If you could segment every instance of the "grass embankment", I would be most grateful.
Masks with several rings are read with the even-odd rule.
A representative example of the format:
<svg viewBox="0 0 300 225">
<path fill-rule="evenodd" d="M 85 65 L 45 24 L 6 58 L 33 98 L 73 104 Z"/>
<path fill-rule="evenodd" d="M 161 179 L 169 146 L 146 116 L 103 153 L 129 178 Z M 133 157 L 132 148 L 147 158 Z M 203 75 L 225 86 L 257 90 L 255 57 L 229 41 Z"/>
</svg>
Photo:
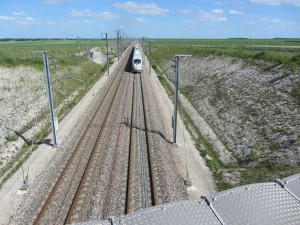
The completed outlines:
<svg viewBox="0 0 300 225">
<path fill-rule="evenodd" d="M 57 117 L 61 120 L 76 104 L 99 78 L 104 74 L 105 69 L 105 65 L 100 65 L 93 62 L 89 59 L 82 56 L 78 56 L 77 50 L 72 46 L 54 46 L 43 47 L 42 50 L 45 50 L 49 52 L 49 61 L 54 62 L 50 65 L 58 65 L 58 67 L 53 68 L 50 70 L 52 81 L 53 94 Z M 28 140 L 8 164 L 4 167 L 0 169 L 0 187 L 22 164 L 29 156 L 31 151 L 36 149 L 39 143 L 42 143 L 45 138 L 51 131 L 50 121 L 48 120 L 49 116 L 49 111 L 48 106 L 39 113 L 38 118 L 35 118 L 30 121 L 17 132 L 21 134 L 46 118 L 48 122 L 44 123 L 42 127 L 38 133 L 36 133 L 32 140 Z M 39 47 L 31 47 L 17 46 L 13 49 L 9 48 L 3 48 L 0 44 L 0 66 L 11 68 L 19 66 L 26 66 L 33 67 L 41 71 L 41 75 L 43 76 L 43 67 L 44 69 L 42 54 L 40 53 L 35 53 L 32 51 L 41 50 Z M 15 141 L 15 134 L 8 134 L 6 140 L 9 141 Z"/>
<path fill-rule="evenodd" d="M 271 181 L 277 178 L 294 174 L 300 171 L 299 168 L 283 166 L 276 163 L 270 160 L 259 161 L 255 166 L 249 166 L 241 161 L 236 164 L 230 164 L 226 165 L 220 161 L 218 154 L 214 150 L 212 146 L 203 136 L 186 111 L 184 109 L 180 111 L 186 127 L 189 131 L 196 143 L 196 146 L 200 153 L 205 159 L 207 165 L 213 173 L 215 178 L 218 190 L 225 190 L 234 186 L 224 180 L 223 171 L 231 172 L 232 171 L 238 171 L 240 174 L 239 182 L 235 186 L 243 185 L 253 183 Z M 152 54 L 152 65 L 158 75 L 158 77 L 171 99 L 173 99 L 173 88 L 167 80 L 166 76 L 163 73 L 157 66 L 164 66 L 160 63 L 164 63 L 172 58 L 177 54 L 191 54 L 196 57 L 199 56 L 205 57 L 210 55 L 219 56 L 228 56 L 246 60 L 253 63 L 258 59 L 282 64 L 293 71 L 300 67 L 300 54 L 281 52 L 260 52 L 237 49 L 221 49 L 197 48 L 189 46 L 179 46 L 175 47 L 165 46 L 160 46 L 160 48 L 155 48 Z M 294 97 L 300 101 L 300 90 L 296 90 L 292 93 Z M 254 161 L 259 159 L 260 155 L 254 152 L 252 157 Z M 189 99 L 188 93 L 182 87 L 181 92 Z"/>
</svg>

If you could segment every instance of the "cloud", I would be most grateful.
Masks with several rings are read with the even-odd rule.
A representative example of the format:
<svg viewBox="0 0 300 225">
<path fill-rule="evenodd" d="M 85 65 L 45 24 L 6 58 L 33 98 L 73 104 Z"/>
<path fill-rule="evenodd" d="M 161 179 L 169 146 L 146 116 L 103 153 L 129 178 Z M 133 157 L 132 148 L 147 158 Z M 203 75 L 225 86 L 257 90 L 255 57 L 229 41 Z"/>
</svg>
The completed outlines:
<svg viewBox="0 0 300 225">
<path fill-rule="evenodd" d="M 265 23 L 270 23 L 277 24 L 281 25 L 286 26 L 294 24 L 294 22 L 289 21 L 285 20 L 281 20 L 277 18 L 263 18 L 259 20 Z"/>
<path fill-rule="evenodd" d="M 58 23 L 55 21 L 47 20 L 49 21 L 45 21 L 45 24 L 48 25 L 56 25 Z"/>
<path fill-rule="evenodd" d="M 113 6 L 116 8 L 126 10 L 127 12 L 139 14 L 148 15 L 164 15 L 169 12 L 169 10 L 160 8 L 158 5 L 150 3 L 141 3 L 131 2 L 128 2 L 124 3 L 115 3 Z"/>
<path fill-rule="evenodd" d="M 232 0 L 228 1 L 214 1 L 214 4 L 217 5 L 221 6 L 228 5 L 245 5 L 245 2 L 244 1 L 236 0 Z"/>
<path fill-rule="evenodd" d="M 144 23 L 149 23 L 149 21 L 142 18 L 136 18 L 133 20 L 137 23 L 141 23 L 139 24 Z"/>
<path fill-rule="evenodd" d="M 116 14 L 114 14 L 110 12 L 101 12 L 103 13 L 98 13 L 96 17 L 99 17 L 105 20 L 115 20 L 120 18 L 120 16 Z"/>
<path fill-rule="evenodd" d="M 14 12 L 11 14 L 15 17 L 9 16 L 1 16 L 0 14 L 0 21 L 3 20 L 7 21 L 11 21 L 16 24 L 23 25 L 27 25 L 40 24 L 44 23 L 44 21 L 40 19 L 35 18 L 27 15 L 25 12 L 21 11 L 22 12 Z"/>
<path fill-rule="evenodd" d="M 12 21 L 16 19 L 14 17 L 6 16 L 1 16 L 0 14 L 0 20 Z"/>
<path fill-rule="evenodd" d="M 84 23 L 88 23 L 88 24 L 92 23 L 96 23 L 95 22 L 88 20 L 83 20 Z"/>
<path fill-rule="evenodd" d="M 230 10 L 229 13 L 232 14 L 236 15 L 243 14 L 245 14 L 243 12 L 234 10 Z"/>
<path fill-rule="evenodd" d="M 244 25 L 245 24 L 255 25 L 256 23 L 256 22 L 251 20 L 249 21 L 243 21 Z"/>
<path fill-rule="evenodd" d="M 300 0 L 250 0 L 250 2 L 257 3 L 262 3 L 275 6 L 277 5 L 286 4 L 298 7 L 300 7 Z"/>
<path fill-rule="evenodd" d="M 78 1 L 76 0 L 46 0 L 46 2 L 45 0 L 46 4 L 59 4 L 71 2 Z"/>
<path fill-rule="evenodd" d="M 24 12 L 22 11 L 20 12 L 13 12 L 12 14 L 15 16 L 26 16 L 28 15 Z"/>
<path fill-rule="evenodd" d="M 26 17 L 25 20 L 32 22 L 33 22 L 37 20 L 31 17 Z"/>
<path fill-rule="evenodd" d="M 197 11 L 196 20 L 200 22 L 209 23 L 220 22 L 227 21 L 227 18 L 222 16 L 221 16 L 224 12 L 225 11 L 218 9 L 216 9 L 211 12 L 206 12 L 202 10 Z"/>
<path fill-rule="evenodd" d="M 178 11 L 182 14 L 190 14 L 191 12 L 191 10 L 185 9 Z"/>
<path fill-rule="evenodd" d="M 223 14 L 225 12 L 223 10 L 219 9 L 214 9 L 212 12 L 212 13 L 217 14 Z"/>
<path fill-rule="evenodd" d="M 120 18 L 120 16 L 116 14 L 114 14 L 110 12 L 92 12 L 91 10 L 85 9 L 87 10 L 72 10 L 70 13 L 71 16 L 80 17 L 84 16 L 87 17 L 100 18 L 104 20 L 115 20 Z"/>
<path fill-rule="evenodd" d="M 183 22 L 190 25 L 193 25 L 197 23 L 195 20 L 187 20 Z"/>
<path fill-rule="evenodd" d="M 38 19 L 36 19 L 32 17 L 26 16 L 28 17 L 26 17 L 21 20 L 16 21 L 17 24 L 25 25 L 40 24 L 42 21 Z"/>
<path fill-rule="evenodd" d="M 89 13 L 91 13 L 91 10 L 72 10 L 70 13 L 71 16 L 79 17 L 82 16 L 88 16 Z"/>
<path fill-rule="evenodd" d="M 264 23 L 269 25 L 271 26 L 272 24 L 278 26 L 276 27 L 282 26 L 280 27 L 290 26 L 295 24 L 295 22 L 291 21 L 283 20 L 276 18 L 260 18 L 262 19 L 254 20 L 243 21 L 244 24 L 248 24 L 253 25 L 260 24 Z"/>
</svg>

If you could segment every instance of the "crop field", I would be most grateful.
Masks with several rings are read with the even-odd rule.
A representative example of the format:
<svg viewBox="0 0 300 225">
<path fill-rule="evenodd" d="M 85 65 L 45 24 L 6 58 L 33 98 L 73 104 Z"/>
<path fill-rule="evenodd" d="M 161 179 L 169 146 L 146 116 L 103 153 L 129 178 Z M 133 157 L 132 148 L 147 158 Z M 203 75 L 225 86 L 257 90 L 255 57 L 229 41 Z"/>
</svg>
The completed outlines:
<svg viewBox="0 0 300 225">
<path fill-rule="evenodd" d="M 221 48 L 242 48 L 255 50 L 278 51 L 289 51 L 300 52 L 300 39 L 152 39 L 154 46 L 191 46 L 198 47 Z"/>
<path fill-rule="evenodd" d="M 98 46 L 104 46 L 105 44 L 105 39 L 94 39 L 90 40 L 86 39 L 82 39 L 78 41 L 74 39 L 70 40 L 38 40 L 18 41 L 0 41 L 0 50 L 4 49 L 21 48 L 41 48 L 45 49 L 55 47 L 73 47 L 77 48 L 78 44 L 82 47 L 87 47 L 85 46 L 90 45 L 91 47 Z M 109 45 L 112 45 L 117 41 L 113 39 L 109 39 L 108 42 Z"/>
<path fill-rule="evenodd" d="M 262 59 L 286 65 L 294 71 L 300 64 L 300 39 L 227 39 L 151 39 L 144 39 L 143 45 L 146 52 L 149 51 L 150 41 L 151 43 L 151 56 L 154 61 L 173 57 L 177 54 L 191 54 L 194 56 L 206 56 L 211 54 L 220 56 L 222 55 L 231 57 L 251 60 L 254 59 Z"/>
<path fill-rule="evenodd" d="M 19 65 L 28 65 L 42 69 L 38 66 L 42 64 L 42 58 L 40 53 L 36 53 L 36 51 L 48 51 L 50 56 L 50 54 L 59 57 L 67 58 L 70 60 L 77 55 L 84 54 L 87 50 L 92 48 L 97 47 L 101 49 L 104 54 L 105 52 L 106 44 L 105 39 L 95 39 L 89 40 L 83 39 L 78 41 L 76 40 L 39 40 L 17 41 L 0 41 L 0 65 L 7 67 L 13 67 Z M 109 39 L 108 43 L 110 55 L 116 55 L 116 39 Z M 128 41 L 122 46 L 128 46 L 129 41 Z"/>
</svg>

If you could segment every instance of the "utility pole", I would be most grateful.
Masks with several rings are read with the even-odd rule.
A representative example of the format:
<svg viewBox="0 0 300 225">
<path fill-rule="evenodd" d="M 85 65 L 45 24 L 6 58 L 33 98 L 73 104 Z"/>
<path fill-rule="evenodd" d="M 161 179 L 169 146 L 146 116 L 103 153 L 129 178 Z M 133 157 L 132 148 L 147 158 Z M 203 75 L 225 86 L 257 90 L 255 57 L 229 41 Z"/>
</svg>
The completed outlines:
<svg viewBox="0 0 300 225">
<path fill-rule="evenodd" d="M 175 81 L 174 98 L 174 108 L 172 124 L 173 128 L 173 144 L 176 144 L 177 126 L 177 115 L 178 101 L 178 97 L 179 79 L 179 61 L 180 57 L 190 57 L 193 55 L 185 55 L 179 54 L 181 55 L 175 55 L 176 59 L 175 60 Z"/>
<path fill-rule="evenodd" d="M 86 43 L 86 54 L 85 52 L 86 57 L 91 58 L 90 45 L 90 40 L 87 40 Z"/>
<path fill-rule="evenodd" d="M 56 115 L 55 117 L 55 112 L 53 100 L 52 90 L 51 81 L 50 70 L 49 70 L 48 53 L 47 51 L 43 51 L 44 66 L 45 70 L 45 74 L 47 89 L 49 101 L 50 115 L 51 119 L 51 123 L 54 141 L 54 146 L 52 147 L 58 147 L 58 140 L 57 131 L 58 121 Z"/>
<path fill-rule="evenodd" d="M 121 31 L 117 30 L 117 50 L 118 60 L 119 62 L 120 54 L 120 50 L 119 43 L 120 45 L 119 40 L 119 32 Z"/>
<path fill-rule="evenodd" d="M 107 33 L 105 33 L 106 43 L 106 50 L 107 64 L 108 76 L 109 74 L 109 63 L 108 48 L 108 40 Z"/>
<path fill-rule="evenodd" d="M 122 54 L 123 56 L 123 52 L 125 51 L 125 41 L 124 36 L 125 38 L 124 32 L 123 30 L 122 43 Z"/>
<path fill-rule="evenodd" d="M 150 39 L 149 46 L 149 75 L 151 75 L 151 41 Z"/>
<path fill-rule="evenodd" d="M 49 69 L 50 69 L 48 58 L 48 51 L 35 51 L 38 52 L 43 53 L 44 68 L 47 90 L 49 101 L 50 114 L 51 124 L 54 141 L 53 147 L 58 147 L 58 135 L 57 137 L 58 121 L 56 115 L 55 117 L 55 112 L 53 100 L 52 89 L 51 82 L 51 78 Z"/>
<path fill-rule="evenodd" d="M 79 56 L 80 54 L 80 40 L 78 35 L 77 38 L 77 42 L 76 40 L 77 46 L 77 50 Z"/>
</svg>

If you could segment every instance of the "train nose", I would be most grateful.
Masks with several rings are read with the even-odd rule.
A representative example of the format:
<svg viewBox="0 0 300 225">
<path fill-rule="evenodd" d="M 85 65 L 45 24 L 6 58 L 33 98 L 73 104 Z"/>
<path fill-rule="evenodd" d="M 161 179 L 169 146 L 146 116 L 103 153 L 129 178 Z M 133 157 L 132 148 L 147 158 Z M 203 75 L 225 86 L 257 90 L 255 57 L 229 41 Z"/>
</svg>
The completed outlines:
<svg viewBox="0 0 300 225">
<path fill-rule="evenodd" d="M 136 66 L 137 71 L 138 70 L 142 70 L 142 66 L 143 65 L 139 64 L 137 65 Z"/>
</svg>

